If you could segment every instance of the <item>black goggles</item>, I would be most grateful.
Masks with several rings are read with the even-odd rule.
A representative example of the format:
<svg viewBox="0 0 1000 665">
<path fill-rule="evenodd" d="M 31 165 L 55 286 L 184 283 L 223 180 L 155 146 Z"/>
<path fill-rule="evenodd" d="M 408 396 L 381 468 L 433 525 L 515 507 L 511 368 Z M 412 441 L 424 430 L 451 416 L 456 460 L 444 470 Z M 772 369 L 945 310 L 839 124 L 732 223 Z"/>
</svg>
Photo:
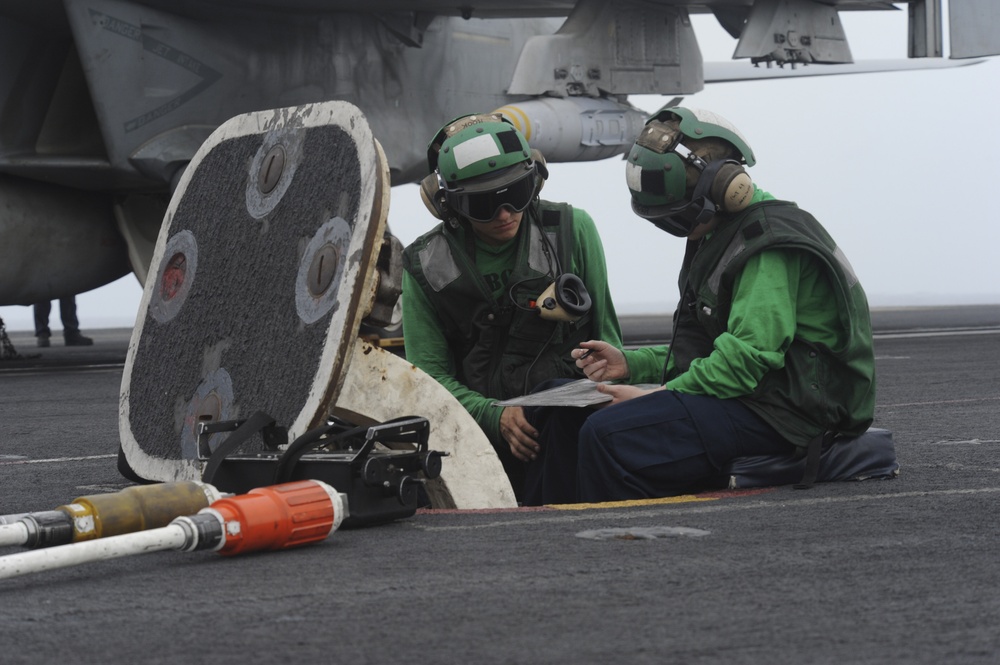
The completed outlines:
<svg viewBox="0 0 1000 665">
<path fill-rule="evenodd" d="M 506 207 L 515 212 L 521 212 L 526 209 L 533 199 L 536 189 L 534 174 L 534 168 L 518 180 L 495 190 L 473 192 L 463 189 L 445 190 L 445 198 L 450 207 L 460 215 L 476 222 L 487 223 L 493 220 L 502 208 Z"/>
</svg>

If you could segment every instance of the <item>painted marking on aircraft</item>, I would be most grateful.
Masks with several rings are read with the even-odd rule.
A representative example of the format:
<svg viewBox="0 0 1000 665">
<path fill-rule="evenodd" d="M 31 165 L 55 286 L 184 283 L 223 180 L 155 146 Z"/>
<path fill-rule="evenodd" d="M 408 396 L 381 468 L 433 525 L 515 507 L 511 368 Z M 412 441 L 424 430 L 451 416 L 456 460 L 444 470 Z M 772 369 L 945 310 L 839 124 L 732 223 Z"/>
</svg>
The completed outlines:
<svg viewBox="0 0 1000 665">
<path fill-rule="evenodd" d="M 34 464 L 57 463 L 76 461 L 84 461 L 117 458 L 117 454 L 71 457 L 40 459 L 24 459 L 8 461 L 0 461 L 0 466 L 9 466 L 25 464 Z"/>
<path fill-rule="evenodd" d="M 532 128 L 529 117 L 520 108 L 515 105 L 507 105 L 497 110 L 499 112 L 512 121 L 516 128 L 524 134 L 526 140 L 530 143 L 532 136 Z"/>
<path fill-rule="evenodd" d="M 201 78 L 201 81 L 159 107 L 125 122 L 123 130 L 127 133 L 133 131 L 170 113 L 197 96 L 222 78 L 222 74 L 201 61 L 151 36 L 140 27 L 90 8 L 90 17 L 95 25 L 113 34 L 141 43 L 143 50 L 182 68 Z"/>
<path fill-rule="evenodd" d="M 890 500 L 922 498 L 932 499 L 943 496 L 962 495 L 970 496 L 1000 494 L 1000 487 L 919 491 L 903 492 L 892 494 L 873 494 L 850 496 L 817 497 L 801 499 L 789 498 L 779 501 L 758 501 L 714 502 L 684 507 L 649 507 L 641 511 L 590 511 L 570 512 L 552 511 L 549 516 L 532 519 L 530 524 L 570 524 L 576 522 L 613 519 L 620 520 L 643 519 L 660 516 L 697 515 L 745 510 L 776 509 L 786 511 L 791 508 Z M 410 527 L 430 532 L 445 531 L 465 531 L 523 525 L 525 520 L 498 520 L 482 524 L 464 525 L 434 526 L 417 520 L 404 523 Z M 427 511 L 435 514 L 439 511 Z"/>
</svg>

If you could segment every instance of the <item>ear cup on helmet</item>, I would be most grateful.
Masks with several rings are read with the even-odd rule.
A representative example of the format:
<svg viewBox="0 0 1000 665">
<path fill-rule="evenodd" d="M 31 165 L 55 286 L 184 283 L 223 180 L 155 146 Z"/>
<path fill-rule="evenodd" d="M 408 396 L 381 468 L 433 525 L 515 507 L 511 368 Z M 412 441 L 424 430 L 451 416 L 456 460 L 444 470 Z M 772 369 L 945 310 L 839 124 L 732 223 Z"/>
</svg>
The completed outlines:
<svg viewBox="0 0 1000 665">
<path fill-rule="evenodd" d="M 531 157 L 535 165 L 536 173 L 536 196 L 538 195 L 549 175 L 545 158 L 539 149 L 531 149 Z"/>
<path fill-rule="evenodd" d="M 721 166 L 713 179 L 710 191 L 710 199 L 725 212 L 734 213 L 745 209 L 750 203 L 753 193 L 753 186 L 751 178 L 740 164 L 731 160 L 726 160 Z"/>
<path fill-rule="evenodd" d="M 420 184 L 420 195 L 423 202 L 429 211 L 435 218 L 443 220 L 447 215 L 447 205 L 444 200 L 439 184 L 437 173 L 431 173 L 422 180 Z"/>
<path fill-rule="evenodd" d="M 538 298 L 538 312 L 543 319 L 570 322 L 574 322 L 590 311 L 592 304 L 592 299 L 582 279 L 572 273 L 562 273 Z"/>
</svg>

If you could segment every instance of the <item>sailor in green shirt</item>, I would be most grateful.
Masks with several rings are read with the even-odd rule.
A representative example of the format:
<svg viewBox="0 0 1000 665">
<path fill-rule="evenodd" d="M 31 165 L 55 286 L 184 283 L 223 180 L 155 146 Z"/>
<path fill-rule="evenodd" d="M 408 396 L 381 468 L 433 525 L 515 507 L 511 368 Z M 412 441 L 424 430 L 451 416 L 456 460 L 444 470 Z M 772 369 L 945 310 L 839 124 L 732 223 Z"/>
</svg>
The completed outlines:
<svg viewBox="0 0 1000 665">
<path fill-rule="evenodd" d="M 543 455 L 536 463 L 548 469 L 576 469 L 570 480 L 553 482 L 525 500 L 529 503 L 600 501 L 668 496 L 695 490 L 712 480 L 729 461 L 742 456 L 794 454 L 820 442 L 826 433 L 862 435 L 872 422 L 875 396 L 874 355 L 866 295 L 845 256 L 818 221 L 793 203 L 777 200 L 753 184 L 744 168 L 756 162 L 747 142 L 728 121 L 712 113 L 686 108 L 664 108 L 650 119 L 629 154 L 626 175 L 636 213 L 671 234 L 688 239 L 678 283 L 681 298 L 675 316 L 671 345 L 625 351 L 599 341 L 587 341 L 573 356 L 590 379 L 612 382 L 598 387 L 613 398 L 609 406 L 596 411 L 563 409 L 539 422 Z M 660 384 L 656 390 L 638 388 L 641 383 Z"/>
<path fill-rule="evenodd" d="M 495 401 L 523 395 L 548 379 L 584 377 L 571 354 L 584 340 L 601 339 L 616 348 L 622 348 L 619 324 L 610 296 L 602 244 L 592 218 L 583 210 L 538 199 L 547 171 L 543 161 L 514 126 L 497 113 L 461 117 L 445 126 L 432 141 L 428 151 L 431 174 L 421 185 L 421 194 L 431 213 L 443 221 L 404 250 L 403 321 L 407 359 L 444 385 L 478 422 L 498 452 L 518 497 L 522 492 L 524 464 L 538 455 L 537 431 L 525 418 L 521 407 L 494 408 Z"/>
</svg>

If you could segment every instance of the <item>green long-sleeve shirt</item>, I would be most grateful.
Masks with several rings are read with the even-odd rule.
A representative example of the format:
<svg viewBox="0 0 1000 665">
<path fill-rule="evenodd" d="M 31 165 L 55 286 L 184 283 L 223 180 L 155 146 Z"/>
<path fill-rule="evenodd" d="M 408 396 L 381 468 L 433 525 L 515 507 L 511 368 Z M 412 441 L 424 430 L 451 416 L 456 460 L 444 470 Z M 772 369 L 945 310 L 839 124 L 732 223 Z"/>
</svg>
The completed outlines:
<svg viewBox="0 0 1000 665">
<path fill-rule="evenodd" d="M 732 303 L 726 331 L 716 339 L 711 354 L 693 361 L 688 371 L 667 382 L 666 388 L 684 393 L 706 395 L 724 399 L 750 395 L 768 371 L 783 368 L 785 354 L 795 336 L 833 348 L 841 346 L 837 310 L 829 304 L 835 301 L 832 286 L 819 267 L 807 254 L 792 250 L 773 249 L 762 252 L 749 260 L 734 284 Z M 630 374 L 629 383 L 660 383 L 668 346 L 656 346 L 625 352 Z M 759 189 L 753 198 L 753 203 L 774 198 Z"/>
<path fill-rule="evenodd" d="M 445 335 L 442 323 L 414 277 L 404 271 L 402 286 L 403 296 L 403 323 L 407 359 L 442 384 L 473 417 L 491 440 L 500 442 L 499 421 L 502 409 L 492 406 L 496 399 L 472 390 L 457 379 L 456 359 Z M 592 218 L 583 210 L 573 207 L 573 247 L 570 265 L 561 266 L 563 271 L 572 273 L 581 278 L 592 298 L 591 310 L 595 336 L 620 348 L 622 344 L 620 327 L 610 293 L 603 245 Z M 506 298 L 506 277 L 514 267 L 518 240 L 515 239 L 498 247 L 476 240 L 476 266 L 492 289 L 494 298 Z"/>
<path fill-rule="evenodd" d="M 837 312 L 828 307 L 834 296 L 831 286 L 815 264 L 801 253 L 788 250 L 768 250 L 750 259 L 736 283 L 727 331 L 716 339 L 711 355 L 693 361 L 688 371 L 668 382 L 665 387 L 679 392 L 712 396 L 725 399 L 751 394 L 765 373 L 784 366 L 784 355 L 796 334 L 807 340 L 834 347 L 839 345 L 837 334 Z M 631 383 L 660 382 L 667 351 L 666 345 L 626 351 Z"/>
</svg>

